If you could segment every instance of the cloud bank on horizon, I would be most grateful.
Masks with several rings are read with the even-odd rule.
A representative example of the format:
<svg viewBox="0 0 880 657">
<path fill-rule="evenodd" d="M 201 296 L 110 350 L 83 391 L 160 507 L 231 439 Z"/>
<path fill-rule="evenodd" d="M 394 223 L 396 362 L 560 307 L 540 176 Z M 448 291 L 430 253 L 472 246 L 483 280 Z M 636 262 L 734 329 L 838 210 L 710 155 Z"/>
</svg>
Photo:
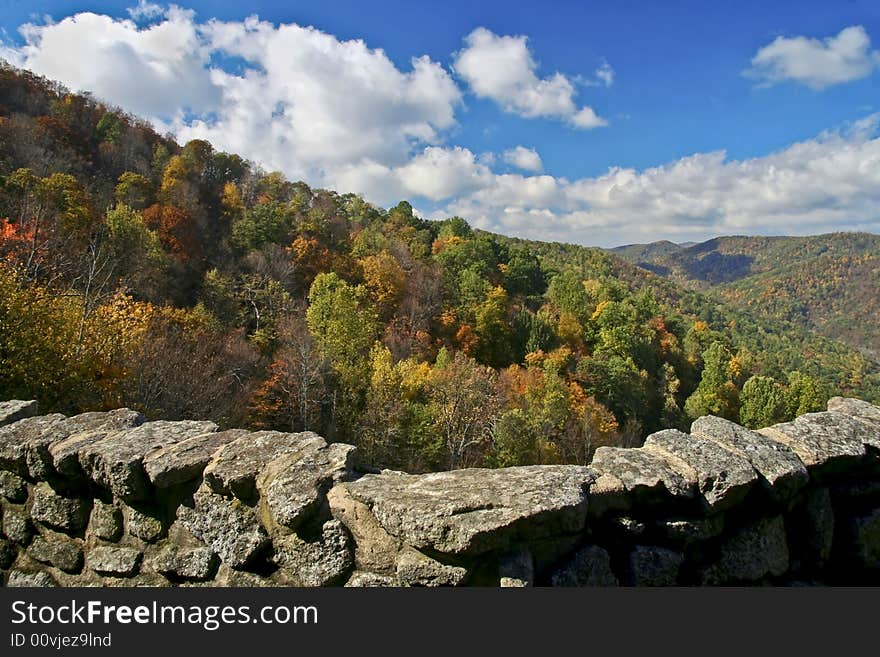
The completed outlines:
<svg viewBox="0 0 880 657">
<path fill-rule="evenodd" d="M 425 55 L 412 57 L 408 67 L 398 67 L 382 49 L 296 24 L 277 24 L 252 16 L 240 21 L 197 20 L 195 12 L 172 5 L 165 7 L 141 1 L 127 19 L 85 12 L 59 20 L 21 25 L 22 44 L 0 45 L 1 58 L 143 116 L 183 141 L 200 138 L 313 185 L 358 193 L 383 206 L 407 197 L 433 219 L 458 214 L 479 228 L 530 238 L 608 245 L 659 239 L 688 240 L 733 233 L 804 234 L 846 229 L 880 232 L 880 112 L 756 158 L 735 160 L 722 151 L 700 153 L 642 170 L 612 166 L 602 175 L 574 179 L 548 173 L 538 145 L 525 143 L 497 153 L 473 151 L 453 142 L 472 98 L 492 101 L 501 113 L 564 125 L 573 132 L 610 129 L 614 121 L 601 116 L 580 97 L 618 83 L 612 63 L 602 60 L 586 76 L 544 72 L 525 35 L 499 35 L 481 26 L 465 36 L 447 66 Z M 827 38 L 779 37 L 757 51 L 744 74 L 761 85 L 803 84 L 816 92 L 872 75 L 880 66 L 880 58 L 863 26 L 851 26 Z"/>
</svg>

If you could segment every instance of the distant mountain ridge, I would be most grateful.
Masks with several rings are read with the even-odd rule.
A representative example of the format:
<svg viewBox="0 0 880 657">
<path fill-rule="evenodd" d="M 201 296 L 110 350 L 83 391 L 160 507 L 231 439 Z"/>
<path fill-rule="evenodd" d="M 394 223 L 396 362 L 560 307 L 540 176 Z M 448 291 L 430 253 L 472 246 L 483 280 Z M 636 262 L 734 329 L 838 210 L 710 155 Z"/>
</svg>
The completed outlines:
<svg viewBox="0 0 880 657">
<path fill-rule="evenodd" d="M 668 278 L 691 289 L 714 293 L 724 301 L 762 317 L 784 319 L 855 347 L 876 360 L 880 354 L 880 324 L 876 321 L 880 308 L 880 235 L 860 232 L 840 232 L 806 237 L 725 236 L 688 246 L 678 245 L 668 241 L 620 246 L 609 251 L 642 268 Z"/>
</svg>

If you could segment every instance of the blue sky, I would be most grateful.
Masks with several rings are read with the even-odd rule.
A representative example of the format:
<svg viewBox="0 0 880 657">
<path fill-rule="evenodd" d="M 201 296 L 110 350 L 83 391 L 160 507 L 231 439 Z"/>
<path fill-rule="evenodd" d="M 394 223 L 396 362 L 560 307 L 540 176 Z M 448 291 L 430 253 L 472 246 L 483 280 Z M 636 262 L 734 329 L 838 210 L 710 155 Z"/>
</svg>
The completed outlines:
<svg viewBox="0 0 880 657">
<path fill-rule="evenodd" d="M 314 185 L 356 192 L 384 206 L 406 197 L 427 217 L 459 214 L 482 228 L 530 237 L 609 245 L 664 238 L 681 241 L 735 233 L 790 234 L 845 230 L 880 230 L 880 50 L 880 2 L 865 0 L 822 2 L 445 2 L 251 2 L 245 11 L 238 3 L 181 2 L 179 8 L 144 3 L 132 13 L 133 2 L 0 2 L 5 58 L 142 115 L 182 139 L 201 137 Z M 244 22 L 248 15 L 258 15 L 260 24 Z"/>
</svg>

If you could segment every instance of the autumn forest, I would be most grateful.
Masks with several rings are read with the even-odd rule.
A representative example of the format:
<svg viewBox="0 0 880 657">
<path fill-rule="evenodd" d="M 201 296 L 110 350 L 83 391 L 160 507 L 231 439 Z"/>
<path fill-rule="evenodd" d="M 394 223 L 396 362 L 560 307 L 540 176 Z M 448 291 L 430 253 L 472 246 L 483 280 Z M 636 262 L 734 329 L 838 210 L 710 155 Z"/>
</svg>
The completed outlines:
<svg viewBox="0 0 880 657">
<path fill-rule="evenodd" d="M 796 310 L 840 297 L 837 293 L 815 291 L 825 269 L 798 268 L 788 255 L 785 283 L 731 284 L 723 289 L 691 284 L 671 254 L 629 254 L 564 244 L 525 241 L 473 229 L 463 217 L 428 222 L 405 201 L 385 210 L 355 195 L 310 187 L 196 140 L 180 146 L 144 121 L 29 73 L 3 65 L 0 69 L 0 399 L 38 399 L 43 411 L 78 412 L 127 406 L 156 419 L 210 418 L 223 426 L 316 432 L 330 439 L 356 444 L 364 461 L 375 466 L 417 472 L 474 466 L 494 467 L 538 463 L 587 463 L 599 445 L 635 446 L 657 428 L 687 427 L 695 417 L 712 413 L 758 428 L 821 408 L 834 393 L 880 401 L 880 370 L 875 351 L 860 348 L 836 310 L 810 323 Z M 844 262 L 875 266 L 874 255 L 859 253 Z M 846 287 L 848 266 L 835 269 L 838 289 Z M 844 236 L 823 236 L 830 245 Z"/>
</svg>

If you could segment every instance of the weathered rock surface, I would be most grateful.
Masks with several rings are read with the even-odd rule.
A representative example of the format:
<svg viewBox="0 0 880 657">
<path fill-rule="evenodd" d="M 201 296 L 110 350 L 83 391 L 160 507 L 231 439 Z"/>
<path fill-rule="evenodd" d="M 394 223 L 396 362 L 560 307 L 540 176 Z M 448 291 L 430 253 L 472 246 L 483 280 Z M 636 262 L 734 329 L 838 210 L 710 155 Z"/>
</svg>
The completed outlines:
<svg viewBox="0 0 880 657">
<path fill-rule="evenodd" d="M 421 475 L 367 475 L 352 483 L 344 484 L 353 498 L 367 505 L 381 526 L 390 534 L 417 548 L 452 554 L 476 554 L 537 538 L 580 532 L 584 528 L 588 499 L 588 488 L 596 476 L 591 469 L 578 466 L 524 466 L 491 470 L 467 469 Z"/>
<path fill-rule="evenodd" d="M 202 434 L 168 446 L 147 455 L 144 459 L 144 467 L 152 483 L 159 488 L 163 488 L 193 480 L 201 476 L 205 468 L 219 450 L 229 443 L 250 434 L 247 430 L 233 429 L 220 432 Z"/>
<path fill-rule="evenodd" d="M 103 540 L 114 542 L 121 538 L 123 531 L 123 515 L 118 505 L 105 503 L 99 500 L 95 500 L 88 527 L 88 534 Z"/>
<path fill-rule="evenodd" d="M 67 417 L 58 413 L 44 416 L 26 418 L 5 426 L 0 427 L 0 470 L 5 470 L 24 477 L 29 475 L 27 456 L 28 446 L 31 441 L 40 441 L 43 435 L 49 433 L 49 429 Z"/>
<path fill-rule="evenodd" d="M 80 478 L 84 476 L 79 460 L 79 451 L 90 445 L 100 441 L 110 434 L 124 429 L 137 427 L 143 424 L 145 419 L 139 412 L 123 408 L 105 413 L 87 413 L 71 418 L 65 425 L 66 437 L 53 440 L 49 446 L 48 451 L 52 465 L 57 472 L 72 478 Z"/>
<path fill-rule="evenodd" d="M 275 552 L 273 560 L 294 582 L 301 586 L 326 586 L 341 582 L 350 573 L 354 564 L 353 551 L 350 537 L 344 526 L 338 520 L 331 520 L 323 525 L 320 540 L 308 542 L 293 534 L 277 538 L 274 542 Z"/>
<path fill-rule="evenodd" d="M 791 500 L 807 483 L 809 478 L 805 466 L 791 448 L 761 434 L 719 417 L 713 416 L 705 416 L 695 420 L 691 426 L 691 433 L 708 439 L 747 460 L 760 476 L 761 482 L 773 498 L 781 502 Z"/>
<path fill-rule="evenodd" d="M 626 511 L 634 505 L 647 506 L 686 502 L 693 498 L 694 480 L 688 480 L 672 469 L 666 459 L 643 449 L 600 447 L 596 451 L 590 467 L 597 472 L 598 478 L 590 488 L 591 503 L 590 516 L 599 516 L 609 511 Z"/>
<path fill-rule="evenodd" d="M 366 504 L 355 499 L 345 486 L 334 486 L 328 493 L 327 497 L 333 517 L 342 522 L 353 536 L 355 545 L 355 565 L 364 572 L 392 573 L 395 568 L 395 556 L 401 547 L 401 541 L 387 532 L 379 523 Z"/>
<path fill-rule="evenodd" d="M 131 577 L 138 572 L 141 560 L 142 554 L 139 550 L 133 548 L 118 546 L 99 546 L 93 548 L 89 551 L 86 563 L 88 568 L 99 574 L 120 577 Z"/>
<path fill-rule="evenodd" d="M 871 424 L 880 430 L 880 407 L 858 399 L 837 397 L 832 397 L 827 404 L 827 410 L 846 414 Z"/>
<path fill-rule="evenodd" d="M 396 578 L 389 575 L 364 571 L 355 571 L 344 585 L 346 587 L 358 587 L 362 588 L 373 587 L 395 587 L 399 586 Z"/>
<path fill-rule="evenodd" d="M 163 536 L 163 525 L 160 520 L 136 508 L 126 506 L 125 510 L 126 524 L 129 534 L 146 542 L 154 542 Z"/>
<path fill-rule="evenodd" d="M 64 497 L 52 489 L 48 484 L 43 482 L 34 486 L 30 509 L 30 514 L 32 519 L 45 525 L 45 526 L 70 532 L 76 532 L 84 528 L 88 521 L 91 508 L 91 500 Z"/>
<path fill-rule="evenodd" d="M 8 471 L 0 471 L 0 495 L 10 502 L 15 503 L 22 503 L 26 501 L 28 493 L 25 481 L 20 477 Z"/>
<path fill-rule="evenodd" d="M 204 482 L 214 492 L 221 495 L 232 495 L 245 501 L 254 501 L 257 497 L 256 478 L 266 465 L 284 455 L 293 452 L 304 452 L 311 448 L 318 449 L 327 444 L 323 439 L 312 432 L 294 433 L 285 433 L 273 431 L 263 431 L 248 434 L 225 445 L 213 458 L 204 471 Z"/>
<path fill-rule="evenodd" d="M 83 553 L 81 547 L 73 540 L 62 534 L 47 531 L 35 537 L 26 551 L 30 557 L 36 560 L 56 567 L 63 571 L 70 573 L 78 572 L 82 568 L 83 560 Z"/>
<path fill-rule="evenodd" d="M 684 560 L 684 554 L 663 547 L 639 545 L 632 550 L 628 559 L 628 568 L 631 579 L 631 584 L 635 586 L 671 586 L 677 583 L 680 570 Z"/>
<path fill-rule="evenodd" d="M 866 456 L 863 435 L 868 431 L 865 425 L 841 413 L 824 412 L 808 414 L 797 418 L 791 422 L 778 424 L 759 430 L 760 433 L 791 448 L 806 466 L 812 477 L 823 477 L 841 471 Z"/>
<path fill-rule="evenodd" d="M 696 481 L 699 495 L 708 510 L 712 512 L 718 512 L 732 507 L 739 503 L 757 481 L 757 474 L 746 459 L 702 437 L 689 435 L 676 430 L 665 430 L 650 435 L 646 438 L 643 449 L 666 459 L 671 468 L 690 481 Z"/>
<path fill-rule="evenodd" d="M 57 584 L 50 574 L 44 571 L 36 572 L 26 572 L 18 570 L 12 570 L 9 574 L 6 584 L 7 587 L 56 587 Z"/>
<path fill-rule="evenodd" d="M 23 507 L 17 507 L 7 506 L 3 509 L 2 524 L 3 534 L 12 541 L 20 545 L 27 545 L 30 541 L 34 533 L 34 529 L 30 519 L 26 511 Z"/>
<path fill-rule="evenodd" d="M 412 548 L 406 548 L 398 555 L 396 569 L 397 578 L 400 585 L 405 586 L 423 586 L 428 587 L 457 586 L 463 583 L 468 573 L 467 569 L 459 566 L 444 564 Z"/>
<path fill-rule="evenodd" d="M 755 582 L 767 576 L 781 576 L 789 569 L 789 553 L 786 541 L 785 525 L 781 515 L 771 518 L 761 520 L 737 533 L 722 545 L 720 560 L 705 573 L 704 582 L 710 584 L 720 584 L 742 582 Z"/>
<path fill-rule="evenodd" d="M 35 416 L 38 411 L 38 405 L 36 401 L 9 400 L 11 401 L 0 402 L 0 426 L 4 426 L 25 418 Z"/>
<path fill-rule="evenodd" d="M 203 485 L 194 496 L 194 508 L 183 506 L 178 509 L 178 518 L 192 534 L 211 547 L 228 566 L 237 569 L 245 568 L 269 544 L 269 538 L 265 530 L 260 524 L 253 509 L 237 499 L 228 499 L 212 493 Z"/>
<path fill-rule="evenodd" d="M 149 497 L 150 483 L 143 466 L 143 458 L 151 452 L 199 435 L 216 431 L 217 425 L 212 422 L 192 421 L 156 421 L 146 423 L 135 428 L 112 433 L 97 442 L 85 446 L 79 452 L 79 459 L 84 471 L 95 483 L 108 489 L 117 497 L 127 502 L 137 501 Z"/>
<path fill-rule="evenodd" d="M 200 547 L 182 547 L 172 544 L 166 545 L 149 560 L 149 565 L 158 572 L 164 575 L 184 580 L 203 581 L 211 578 L 216 570 L 219 560 L 215 554 L 210 548 Z"/>
<path fill-rule="evenodd" d="M 351 457 L 355 448 L 349 445 L 339 444 L 326 445 L 323 441 L 304 440 L 300 447 L 274 460 L 265 467 L 256 480 L 256 485 L 259 492 L 264 526 L 271 527 L 277 525 L 293 530 L 314 514 L 322 506 L 330 486 L 351 477 Z"/>
<path fill-rule="evenodd" d="M 550 580 L 551 586 L 581 587 L 592 586 L 617 586 L 618 582 L 611 568 L 609 555 L 602 547 L 590 545 L 581 548 L 570 558 L 560 565 L 552 575 Z"/>
</svg>

